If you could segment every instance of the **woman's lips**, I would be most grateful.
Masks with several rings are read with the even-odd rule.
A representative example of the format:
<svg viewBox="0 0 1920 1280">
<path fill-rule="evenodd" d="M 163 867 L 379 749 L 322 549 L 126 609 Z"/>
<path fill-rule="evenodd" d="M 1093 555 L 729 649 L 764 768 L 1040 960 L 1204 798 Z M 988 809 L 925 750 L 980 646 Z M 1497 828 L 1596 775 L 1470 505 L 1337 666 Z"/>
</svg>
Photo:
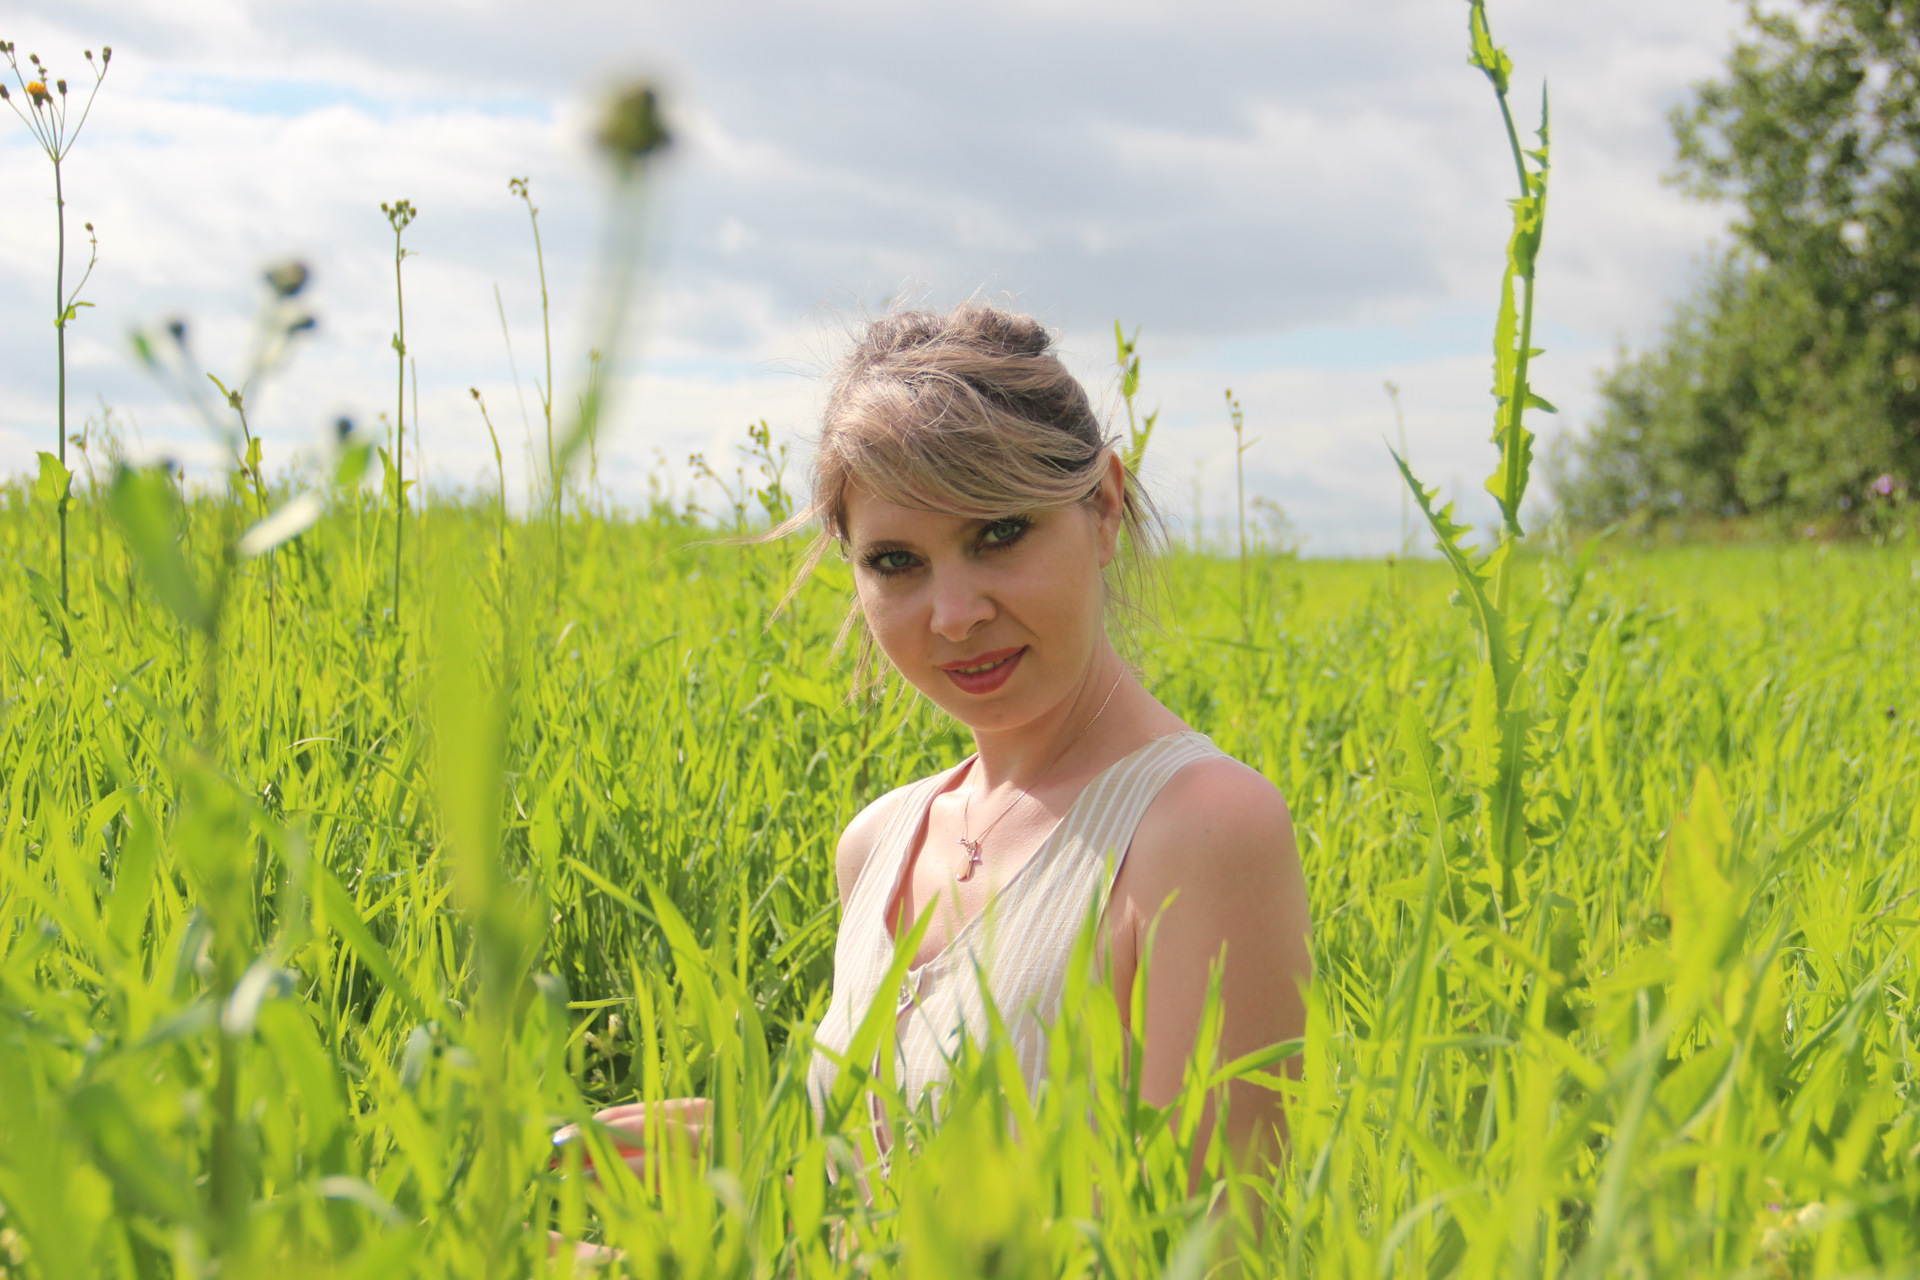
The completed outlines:
<svg viewBox="0 0 1920 1280">
<path fill-rule="evenodd" d="M 975 695 L 982 695 L 994 692 L 1006 683 L 1026 651 L 1026 646 L 985 653 L 952 663 L 941 664 L 941 668 L 961 691 Z"/>
</svg>

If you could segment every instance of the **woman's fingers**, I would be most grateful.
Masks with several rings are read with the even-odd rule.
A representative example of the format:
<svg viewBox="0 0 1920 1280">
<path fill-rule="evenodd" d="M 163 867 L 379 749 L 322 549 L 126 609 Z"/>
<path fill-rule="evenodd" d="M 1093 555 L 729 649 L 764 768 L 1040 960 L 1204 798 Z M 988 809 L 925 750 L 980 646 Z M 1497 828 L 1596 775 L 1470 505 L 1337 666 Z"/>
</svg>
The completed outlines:
<svg viewBox="0 0 1920 1280">
<path fill-rule="evenodd" d="M 595 1120 L 614 1132 L 616 1142 L 624 1147 L 630 1143 L 645 1144 L 656 1131 L 672 1135 L 677 1139 L 697 1139 L 704 1131 L 708 1109 L 706 1099 L 670 1099 L 654 1104 L 630 1104 L 604 1109 L 596 1113 Z"/>
<path fill-rule="evenodd" d="M 621 1160 L 635 1177 L 643 1182 L 648 1178 L 649 1159 L 647 1153 L 636 1148 L 621 1152 Z M 598 1183 L 600 1179 L 599 1169 L 588 1159 L 583 1162 L 582 1176 L 590 1182 Z"/>
<path fill-rule="evenodd" d="M 602 1123 L 618 1127 L 631 1127 L 634 1122 L 643 1122 L 654 1115 L 667 1122 L 685 1125 L 700 1125 L 705 1123 L 709 1107 L 708 1100 L 703 1098 L 677 1098 L 663 1100 L 657 1103 L 629 1103 L 603 1109 L 595 1113 L 594 1118 Z"/>
<path fill-rule="evenodd" d="M 631 1103 L 603 1109 L 595 1113 L 594 1121 L 611 1141 L 618 1153 L 639 1173 L 644 1166 L 634 1163 L 635 1158 L 641 1158 L 647 1143 L 659 1136 L 689 1155 L 703 1138 L 709 1108 L 707 1099 L 665 1099 L 657 1103 Z M 580 1126 L 569 1124 L 556 1131 L 553 1140 L 556 1148 L 582 1140 Z M 582 1151 L 583 1163 L 590 1170 L 592 1166 L 591 1148 Z M 555 1163 L 561 1158 L 556 1152 Z"/>
<path fill-rule="evenodd" d="M 598 1110 L 593 1117 L 594 1121 L 620 1135 L 628 1135 L 635 1138 L 644 1135 L 650 1110 L 650 1103 L 630 1103 Z M 556 1146 L 578 1140 L 580 1136 L 580 1127 L 575 1124 L 568 1124 L 555 1131 L 553 1141 Z M 667 1115 L 667 1103 L 661 1103 L 662 1116 Z M 616 1137 L 616 1142 L 627 1145 L 621 1138 Z"/>
<path fill-rule="evenodd" d="M 632 1126 L 606 1125 L 613 1130 L 612 1139 L 617 1149 L 639 1149 L 639 1142 L 645 1131 L 644 1125 L 637 1124 Z M 554 1146 L 558 1148 L 581 1140 L 581 1132 L 578 1125 L 568 1124 L 555 1131 L 552 1140 Z"/>
<path fill-rule="evenodd" d="M 603 1266 L 622 1259 L 624 1255 L 619 1251 L 599 1245 L 583 1242 L 570 1242 L 558 1233 L 550 1230 L 548 1234 L 548 1257 L 557 1257 L 570 1250 L 575 1261 L 596 1267 Z"/>
</svg>

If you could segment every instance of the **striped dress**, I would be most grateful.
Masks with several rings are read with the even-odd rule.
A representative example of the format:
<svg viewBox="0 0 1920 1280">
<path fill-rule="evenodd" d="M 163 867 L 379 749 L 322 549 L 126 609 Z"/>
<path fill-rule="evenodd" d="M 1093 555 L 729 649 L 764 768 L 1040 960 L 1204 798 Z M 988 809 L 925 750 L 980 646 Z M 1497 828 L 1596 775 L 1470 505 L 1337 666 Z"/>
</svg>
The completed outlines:
<svg viewBox="0 0 1920 1280">
<path fill-rule="evenodd" d="M 1163 786 L 1186 764 L 1223 755 L 1204 734 L 1181 732 L 1154 739 L 1110 767 L 1088 784 L 1041 846 L 975 917 L 968 919 L 941 953 L 909 971 L 897 992 L 879 990 L 895 957 L 895 940 L 885 920 L 934 798 L 965 763 L 909 786 L 894 807 L 843 907 L 830 1006 L 817 1029 L 808 1087 L 818 1109 L 824 1107 L 838 1070 L 824 1048 L 840 1058 L 875 1000 L 889 1000 L 895 1008 L 896 1082 L 908 1100 L 939 1090 L 964 1039 L 985 1040 L 988 1022 L 981 975 L 1014 1046 L 1029 1089 L 1036 1089 L 1047 1062 L 1046 1029 L 1056 1015 L 1075 942 L 1090 913 L 1103 907 L 1140 819 Z"/>
</svg>

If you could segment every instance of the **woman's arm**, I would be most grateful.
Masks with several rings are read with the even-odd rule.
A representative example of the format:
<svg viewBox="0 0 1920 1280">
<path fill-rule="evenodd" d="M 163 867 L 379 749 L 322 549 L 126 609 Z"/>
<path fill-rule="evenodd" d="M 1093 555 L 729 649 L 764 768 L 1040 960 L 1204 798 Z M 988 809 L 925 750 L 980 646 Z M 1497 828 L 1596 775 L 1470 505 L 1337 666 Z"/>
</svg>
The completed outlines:
<svg viewBox="0 0 1920 1280">
<path fill-rule="evenodd" d="M 1142 1097 L 1158 1106 L 1177 1099 L 1200 1026 L 1212 969 L 1219 965 L 1223 1022 L 1218 1064 L 1304 1034 L 1303 985 L 1311 978 L 1310 927 L 1306 887 L 1285 802 L 1270 781 L 1236 760 L 1201 761 L 1180 771 L 1160 793 L 1138 827 L 1107 912 L 1123 1011 L 1129 1007 L 1132 979 L 1142 960 L 1149 962 L 1144 1025 Z M 1285 1117 L 1275 1092 L 1245 1081 L 1229 1085 L 1227 1139 L 1245 1168 L 1249 1158 L 1276 1159 L 1285 1140 Z M 1214 1123 L 1212 1102 L 1202 1120 L 1201 1151 Z"/>
</svg>

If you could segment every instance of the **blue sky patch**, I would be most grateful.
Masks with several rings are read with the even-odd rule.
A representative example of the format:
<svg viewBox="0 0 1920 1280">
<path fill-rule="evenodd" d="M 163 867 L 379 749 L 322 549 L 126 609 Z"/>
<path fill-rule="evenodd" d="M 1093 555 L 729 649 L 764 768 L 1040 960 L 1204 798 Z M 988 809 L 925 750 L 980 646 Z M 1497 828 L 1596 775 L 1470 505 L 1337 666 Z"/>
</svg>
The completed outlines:
<svg viewBox="0 0 1920 1280">
<path fill-rule="evenodd" d="M 347 106 L 383 122 L 401 115 L 470 112 L 494 118 L 521 118 L 550 121 L 553 104 L 532 94 L 383 96 L 335 81 L 197 73 L 156 75 L 153 86 L 160 96 L 182 101 L 213 104 L 248 115 L 293 118 L 331 107 Z"/>
</svg>

